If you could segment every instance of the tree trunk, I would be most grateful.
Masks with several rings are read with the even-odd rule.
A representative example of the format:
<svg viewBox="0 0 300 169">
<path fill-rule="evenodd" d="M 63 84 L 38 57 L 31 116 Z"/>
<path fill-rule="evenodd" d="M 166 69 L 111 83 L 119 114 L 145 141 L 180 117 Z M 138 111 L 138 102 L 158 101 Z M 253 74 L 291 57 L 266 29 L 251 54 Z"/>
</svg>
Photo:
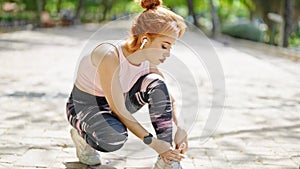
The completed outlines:
<svg viewBox="0 0 300 169">
<path fill-rule="evenodd" d="M 104 8 L 102 17 L 100 21 L 103 21 L 107 19 L 107 16 L 110 11 L 112 8 L 115 2 L 114 0 L 106 0 L 103 4 Z"/>
<path fill-rule="evenodd" d="M 59 14 L 61 10 L 61 6 L 62 0 L 58 0 L 57 7 L 57 13 Z"/>
<path fill-rule="evenodd" d="M 104 21 L 106 18 L 108 11 L 108 7 L 109 9 L 108 5 L 104 5 L 104 9 L 102 17 L 100 21 Z"/>
<path fill-rule="evenodd" d="M 280 29 L 280 23 L 275 23 L 275 22 L 270 20 L 268 16 L 269 12 L 270 13 L 280 14 L 280 8 L 282 0 L 252 0 L 256 7 L 255 12 L 256 13 L 260 14 L 263 20 L 267 25 L 269 29 L 268 29 L 267 33 L 270 39 L 268 43 L 272 45 L 275 45 L 280 43 L 275 42 L 275 35 L 279 33 L 278 32 Z"/>
<path fill-rule="evenodd" d="M 45 9 L 46 5 L 46 0 L 42 0 L 42 11 L 43 11 L 47 10 Z"/>
<path fill-rule="evenodd" d="M 35 0 L 36 6 L 36 17 L 38 26 L 42 26 L 41 20 L 41 16 L 44 8 L 45 8 L 46 1 L 44 0 Z"/>
<path fill-rule="evenodd" d="M 80 22 L 80 17 L 83 6 L 84 0 L 78 0 L 78 5 L 76 11 L 76 13 L 74 19 L 75 24 L 79 24 Z"/>
<path fill-rule="evenodd" d="M 250 14 L 249 15 L 249 19 L 252 23 L 254 19 L 254 13 L 255 15 L 253 8 L 252 9 L 251 5 L 246 2 L 243 4 L 247 7 Z"/>
<path fill-rule="evenodd" d="M 288 41 L 293 28 L 293 16 L 294 8 L 293 10 L 294 6 L 294 0 L 285 0 L 284 3 L 284 28 L 283 43 L 283 47 L 288 47 L 289 44 Z"/>
<path fill-rule="evenodd" d="M 189 15 L 193 17 L 194 23 L 193 24 L 197 27 L 199 27 L 199 25 L 194 9 L 194 1 L 192 0 L 187 0 L 189 12 Z"/>
<path fill-rule="evenodd" d="M 212 20 L 212 26 L 213 24 L 212 31 L 212 37 L 216 37 L 219 33 L 220 29 L 219 18 L 215 7 L 213 3 L 213 0 L 209 0 L 210 7 Z"/>
</svg>

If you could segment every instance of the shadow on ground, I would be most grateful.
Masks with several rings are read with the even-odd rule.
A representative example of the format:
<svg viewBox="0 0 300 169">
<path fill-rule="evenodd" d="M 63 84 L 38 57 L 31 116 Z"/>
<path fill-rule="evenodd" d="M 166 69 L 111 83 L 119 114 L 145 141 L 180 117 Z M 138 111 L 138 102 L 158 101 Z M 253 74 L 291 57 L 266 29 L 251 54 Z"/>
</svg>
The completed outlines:
<svg viewBox="0 0 300 169">
<path fill-rule="evenodd" d="M 64 164 L 66 168 L 67 169 L 116 169 L 116 168 L 111 166 L 105 165 L 90 166 L 83 164 L 79 162 L 64 162 Z"/>
</svg>

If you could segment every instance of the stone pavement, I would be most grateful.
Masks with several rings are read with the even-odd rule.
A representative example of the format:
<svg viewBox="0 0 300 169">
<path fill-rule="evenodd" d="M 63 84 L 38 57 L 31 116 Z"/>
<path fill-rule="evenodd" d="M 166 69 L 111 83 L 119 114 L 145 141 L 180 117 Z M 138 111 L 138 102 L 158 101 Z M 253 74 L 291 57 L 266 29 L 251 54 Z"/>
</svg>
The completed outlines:
<svg viewBox="0 0 300 169">
<path fill-rule="evenodd" d="M 151 168 L 155 160 L 156 156 L 154 152 L 131 134 L 127 143 L 122 150 L 107 154 L 102 154 L 104 166 L 87 166 L 80 164 L 76 158 L 74 146 L 69 135 L 70 128 L 65 116 L 65 102 L 72 87 L 74 72 L 78 57 L 90 36 L 98 29 L 99 25 L 82 25 L 71 27 L 9 33 L 0 35 L 0 63 L 1 67 L 0 76 L 0 136 L 0 168 L 11 169 L 48 168 L 54 169 L 97 168 L 124 168 L 128 169 L 139 168 Z M 300 64 L 286 59 L 271 56 L 256 50 L 248 52 L 229 43 L 225 45 L 216 41 L 212 41 L 215 51 L 218 55 L 223 68 L 226 82 L 226 102 L 222 118 L 216 127 L 217 131 L 204 142 L 200 142 L 202 138 L 201 134 L 209 112 L 211 99 L 213 93 L 209 77 L 202 66 L 189 62 L 188 64 L 195 77 L 199 93 L 200 110 L 192 122 L 190 117 L 185 117 L 186 122 L 191 124 L 189 130 L 189 151 L 186 159 L 181 163 L 185 169 L 201 168 L 214 169 L 237 169 L 241 168 L 254 169 L 299 169 L 300 163 Z M 91 40 L 113 39 L 126 34 L 125 24 L 120 22 L 106 30 L 102 30 L 102 34 Z M 167 62 L 164 70 L 173 70 L 183 81 L 184 92 L 191 95 L 190 83 L 182 72 L 172 65 L 172 56 Z M 205 38 L 193 40 L 194 32 L 188 32 L 185 41 L 190 41 L 192 48 L 202 48 L 204 56 L 208 50 L 202 47 L 208 44 Z M 146 110 L 135 114 L 136 118 L 141 120 L 146 128 L 151 129 L 149 120 L 145 120 Z M 198 110 L 192 96 L 186 109 L 188 113 Z M 183 45 L 179 43 L 174 49 L 180 57 L 185 58 L 187 54 L 175 48 L 181 49 Z M 171 84 L 171 90 L 177 88 L 176 84 Z M 180 97 L 180 93 L 176 93 L 176 97 Z"/>
</svg>

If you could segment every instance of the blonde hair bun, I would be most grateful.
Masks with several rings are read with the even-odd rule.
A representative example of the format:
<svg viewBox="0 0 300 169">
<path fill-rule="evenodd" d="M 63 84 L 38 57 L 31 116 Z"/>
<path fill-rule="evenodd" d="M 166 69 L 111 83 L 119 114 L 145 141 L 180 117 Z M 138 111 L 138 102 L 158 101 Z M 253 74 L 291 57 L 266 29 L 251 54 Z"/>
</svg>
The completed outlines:
<svg viewBox="0 0 300 169">
<path fill-rule="evenodd" d="M 149 9 L 153 9 L 157 7 L 162 5 L 162 0 L 141 0 L 140 3 L 141 1 L 141 5 L 144 9 L 148 10 Z"/>
</svg>

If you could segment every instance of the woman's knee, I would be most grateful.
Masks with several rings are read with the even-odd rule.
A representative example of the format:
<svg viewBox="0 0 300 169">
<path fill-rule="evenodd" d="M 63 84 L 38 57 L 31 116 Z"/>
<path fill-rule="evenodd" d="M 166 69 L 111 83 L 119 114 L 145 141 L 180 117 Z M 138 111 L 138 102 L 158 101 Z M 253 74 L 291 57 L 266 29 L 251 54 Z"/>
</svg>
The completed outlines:
<svg viewBox="0 0 300 169">
<path fill-rule="evenodd" d="M 149 73 L 151 74 L 146 75 L 144 79 L 143 80 L 141 88 L 141 92 L 142 91 L 146 92 L 145 91 L 150 88 L 154 88 L 161 87 L 166 88 L 166 85 L 164 80 L 162 76 L 158 74 L 154 73 Z"/>
<path fill-rule="evenodd" d="M 99 151 L 104 152 L 112 152 L 118 150 L 123 147 L 123 146 L 127 140 L 128 136 L 126 132 L 126 135 L 125 135 L 118 133 L 120 134 L 117 134 L 109 135 L 104 138 L 97 138 L 93 144 L 92 142 L 92 145 L 89 143 L 91 146 Z"/>
<path fill-rule="evenodd" d="M 100 114 L 98 118 L 97 116 L 97 121 L 90 125 L 87 130 L 88 135 L 87 140 L 88 143 L 94 148 L 100 151 L 105 152 L 110 152 L 115 151 L 121 148 L 127 140 L 128 136 L 127 129 L 123 123 L 116 117 L 111 114 L 104 113 L 106 114 Z"/>
<path fill-rule="evenodd" d="M 108 133 L 108 132 L 105 134 L 102 133 L 101 135 L 97 134 L 96 133 L 91 136 L 88 136 L 87 139 L 88 144 L 92 146 L 95 149 L 102 152 L 112 152 L 118 150 L 123 147 L 125 143 L 127 140 L 128 136 L 127 132 L 125 133 Z"/>
</svg>

